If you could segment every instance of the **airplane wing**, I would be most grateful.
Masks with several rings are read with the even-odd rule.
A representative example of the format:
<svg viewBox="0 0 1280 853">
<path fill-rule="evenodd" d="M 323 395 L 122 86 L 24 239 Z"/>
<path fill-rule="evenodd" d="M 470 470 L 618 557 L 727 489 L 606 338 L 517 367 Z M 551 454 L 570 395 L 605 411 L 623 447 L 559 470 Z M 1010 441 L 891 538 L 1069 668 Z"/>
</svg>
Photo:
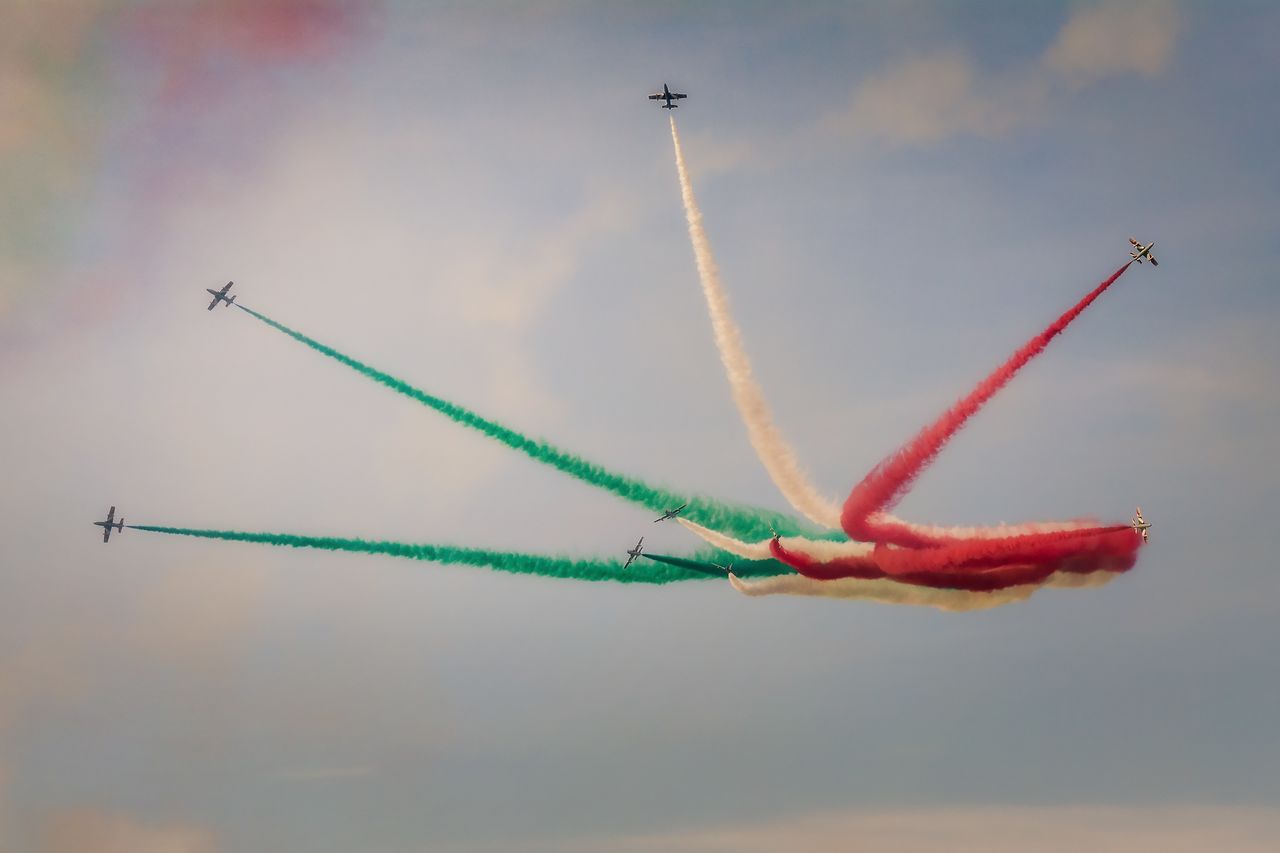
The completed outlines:
<svg viewBox="0 0 1280 853">
<path fill-rule="evenodd" d="M 661 92 L 656 94 L 652 94 L 648 96 L 648 99 L 662 99 L 665 97 Z"/>
<path fill-rule="evenodd" d="M 1138 241 L 1130 236 L 1129 240 L 1135 247 L 1140 245 Z"/>
<path fill-rule="evenodd" d="M 1158 266 L 1158 263 L 1154 255 L 1148 252 L 1147 256 L 1152 266 Z"/>
<path fill-rule="evenodd" d="M 671 93 L 671 97 L 678 99 L 688 98 L 687 94 L 679 93 Z"/>
<path fill-rule="evenodd" d="M 109 526 L 105 526 L 103 532 L 103 543 L 108 543 L 110 534 L 112 528 Z"/>
<path fill-rule="evenodd" d="M 219 302 L 219 297 L 215 295 L 214 299 L 210 303 L 207 310 L 213 310 Z"/>
</svg>

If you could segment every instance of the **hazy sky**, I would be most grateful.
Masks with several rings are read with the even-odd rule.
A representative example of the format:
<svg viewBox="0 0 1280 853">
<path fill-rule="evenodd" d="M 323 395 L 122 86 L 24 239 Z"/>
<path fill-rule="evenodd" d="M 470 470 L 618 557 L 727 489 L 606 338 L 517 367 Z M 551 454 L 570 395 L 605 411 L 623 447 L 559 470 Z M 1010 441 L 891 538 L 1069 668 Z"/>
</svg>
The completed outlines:
<svg viewBox="0 0 1280 853">
<path fill-rule="evenodd" d="M 624 851 L 1263 849 L 1280 834 L 1277 500 L 1280 393 L 1280 169 L 1277 165 L 1280 12 L 1271 3 L 896 3 L 506 4 L 7 1 L 0 6 L 0 736 L 0 850 L 39 853 Z M 1135 267 L 959 436 L 899 509 L 912 521 L 957 524 L 1145 512 L 1156 526 L 1135 570 L 1100 590 L 1045 590 L 1026 603 L 971 615 L 814 598 L 744 598 L 719 581 L 640 588 L 550 580 L 368 556 L 285 550 L 126 531 L 104 547 L 92 522 L 113 503 L 129 522 L 442 542 L 576 555 L 617 555 L 639 535 L 671 554 L 699 546 L 685 530 L 551 472 L 363 379 L 234 310 L 205 311 L 205 289 L 233 279 L 243 302 L 421 387 L 630 474 L 736 501 L 786 509 L 752 454 L 720 369 L 688 245 L 665 113 L 643 97 L 665 81 L 691 94 L 676 113 L 712 243 L 759 376 L 804 464 L 833 497 L 1123 261 L 1129 235 L 1158 240 L 1159 268 Z"/>
</svg>

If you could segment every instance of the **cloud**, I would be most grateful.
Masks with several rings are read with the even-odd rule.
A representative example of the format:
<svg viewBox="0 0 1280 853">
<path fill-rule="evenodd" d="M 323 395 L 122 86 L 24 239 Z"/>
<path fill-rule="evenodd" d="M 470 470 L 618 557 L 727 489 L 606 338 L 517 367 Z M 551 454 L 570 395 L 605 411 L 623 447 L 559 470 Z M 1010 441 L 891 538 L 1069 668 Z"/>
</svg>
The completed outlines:
<svg viewBox="0 0 1280 853">
<path fill-rule="evenodd" d="M 1044 98 L 1043 83 L 1036 79 L 1006 85 L 995 80 L 979 84 L 977 72 L 969 58 L 960 52 L 949 51 L 929 56 L 911 58 L 862 83 L 846 108 L 824 119 L 825 128 L 852 136 L 865 136 L 892 142 L 921 145 L 936 143 L 957 133 L 991 138 L 1003 135 L 1035 111 Z"/>
<path fill-rule="evenodd" d="M 1091 806 L 1034 807 L 1006 806 L 904 810 L 877 813 L 837 812 L 782 818 L 769 822 L 610 838 L 600 838 L 522 849 L 593 850 L 606 849 L 619 853 L 766 853 L 781 849 L 819 853 L 842 851 L 913 853 L 1065 853 L 1076 850 L 1177 853 L 1216 849 L 1244 853 L 1270 851 L 1280 830 L 1280 809 L 1192 805 L 1188 806 L 1129 807 Z"/>
<path fill-rule="evenodd" d="M 178 823 L 153 824 L 141 822 L 129 816 L 90 809 L 74 809 L 52 813 L 45 821 L 39 833 L 39 842 L 36 848 L 40 853 L 217 853 L 219 846 L 213 834 L 205 828 Z"/>
<path fill-rule="evenodd" d="M 1180 24 L 1177 7 L 1158 0 L 1135 0 L 1078 7 L 1044 57 L 1045 67 L 1072 85 L 1083 85 L 1113 74 L 1135 73 L 1148 77 L 1158 76 L 1167 66 L 1172 55 Z"/>
<path fill-rule="evenodd" d="M 1110 76 L 1133 73 L 1153 78 L 1165 69 L 1172 55 L 1178 30 L 1177 10 L 1167 4 L 1139 1 L 1077 8 L 1043 56 L 1031 65 L 984 77 L 967 53 L 953 48 L 903 59 L 860 83 L 847 103 L 818 121 L 819 134 L 868 139 L 890 144 L 913 146 L 933 145 L 953 136 L 999 138 L 1019 127 L 1035 123 L 1050 111 L 1065 87 L 1075 89 Z"/>
</svg>

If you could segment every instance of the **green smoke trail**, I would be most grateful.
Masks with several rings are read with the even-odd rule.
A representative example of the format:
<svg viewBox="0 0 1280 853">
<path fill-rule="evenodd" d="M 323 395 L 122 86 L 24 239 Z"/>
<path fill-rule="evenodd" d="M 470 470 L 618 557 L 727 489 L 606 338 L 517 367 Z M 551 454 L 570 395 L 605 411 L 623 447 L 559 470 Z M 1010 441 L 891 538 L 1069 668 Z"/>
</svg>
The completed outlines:
<svg viewBox="0 0 1280 853">
<path fill-rule="evenodd" d="M 237 302 L 239 308 L 266 324 L 363 375 L 431 408 L 460 424 L 470 427 L 527 455 L 534 460 L 551 466 L 578 479 L 657 512 L 688 503 L 683 514 L 698 523 L 746 539 L 763 539 L 771 534 L 770 527 L 786 535 L 815 534 L 794 518 L 761 509 L 729 505 L 703 497 L 687 496 L 652 486 L 637 479 L 616 473 L 540 440 L 530 438 L 455 404 L 427 393 L 401 380 L 349 357 L 301 333 L 291 329 Z"/>
<path fill-rule="evenodd" d="M 686 569 L 706 575 L 723 578 L 727 578 L 727 572 L 718 565 L 714 563 L 666 555 L 644 553 L 641 556 L 659 563 Z M 745 572 L 750 567 L 755 567 L 775 562 L 771 560 L 765 561 L 741 561 L 741 566 Z M 738 562 L 733 562 L 734 574 L 740 574 L 738 570 L 740 567 Z M 768 572 L 768 574 L 780 574 L 783 572 Z"/>
<path fill-rule="evenodd" d="M 589 581 L 614 581 L 624 583 L 660 584 L 706 578 L 707 574 L 689 568 L 707 564 L 670 558 L 653 565 L 623 569 L 619 560 L 577 559 L 439 545 L 272 533 L 195 529 L 145 525 L 125 525 L 132 529 L 174 535 L 255 543 L 275 546 L 375 554 L 447 564 L 457 564 L 482 567 L 504 572 Z M 735 565 L 735 575 L 760 577 L 791 573 L 790 569 L 775 560 L 743 564 L 742 572 Z"/>
</svg>

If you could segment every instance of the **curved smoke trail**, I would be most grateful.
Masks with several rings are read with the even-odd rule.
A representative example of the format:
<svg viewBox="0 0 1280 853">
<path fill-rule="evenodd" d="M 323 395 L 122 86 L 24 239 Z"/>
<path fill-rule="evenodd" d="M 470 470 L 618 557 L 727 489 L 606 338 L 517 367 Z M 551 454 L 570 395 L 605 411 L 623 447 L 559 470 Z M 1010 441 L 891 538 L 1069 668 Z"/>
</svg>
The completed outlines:
<svg viewBox="0 0 1280 853">
<path fill-rule="evenodd" d="M 773 482 L 793 508 L 816 523 L 834 529 L 840 527 L 840 507 L 820 493 L 801 469 L 794 452 L 778 431 L 763 392 L 753 375 L 738 327 L 731 316 L 717 265 L 713 256 L 687 170 L 675 121 L 672 115 L 670 124 L 681 191 L 699 278 L 710 316 L 715 340 L 729 383 L 733 399 L 747 430 L 750 443 Z"/>
<path fill-rule="evenodd" d="M 147 525 L 125 525 L 132 529 L 174 535 L 262 544 L 274 546 L 375 554 L 440 563 L 484 567 L 503 572 L 588 581 L 613 581 L 624 583 L 662 584 L 679 581 L 707 579 L 708 573 L 693 567 L 710 564 L 690 560 L 688 566 L 671 559 L 625 569 L 619 560 L 575 559 L 441 545 L 271 533 L 197 529 Z M 765 577 L 790 570 L 771 560 L 760 563 L 742 564 L 741 569 L 746 576 Z"/>
<path fill-rule="evenodd" d="M 479 432 L 575 478 L 656 512 L 686 504 L 685 514 L 708 525 L 747 536 L 764 536 L 771 527 L 793 531 L 800 529 L 794 519 L 768 511 L 730 505 L 699 496 L 689 496 L 655 487 L 637 479 L 613 472 L 599 465 L 557 448 L 542 440 L 533 439 L 460 406 L 425 392 L 401 380 L 347 356 L 250 308 L 236 303 L 239 308 L 262 322 L 367 377 L 425 405 L 456 422 Z"/>
<path fill-rule="evenodd" d="M 966 396 L 896 452 L 878 464 L 851 492 L 842 509 L 841 526 L 851 538 L 887 542 L 913 547 L 935 545 L 948 538 L 955 538 L 953 534 L 938 535 L 904 525 L 884 513 L 892 508 L 910 488 L 914 481 L 935 458 L 951 437 L 1027 364 L 1044 350 L 1050 341 L 1060 333 L 1127 270 L 1131 262 L 1126 263 L 1044 330 L 1025 344 Z"/>
<path fill-rule="evenodd" d="M 762 389 L 754 377 L 740 331 L 729 310 L 728 301 L 703 223 L 686 165 L 675 121 L 673 115 L 670 120 L 677 169 L 690 237 L 699 277 L 712 325 L 714 337 L 738 412 L 747 430 L 750 443 L 774 484 L 793 508 L 816 523 L 835 530 L 841 527 L 841 508 L 818 491 L 801 468 L 794 451 L 780 434 Z M 1087 521 L 987 527 L 942 527 L 911 524 L 886 514 L 879 517 L 880 523 L 925 539 L 1000 538 L 1012 535 L 1072 529 L 1092 523 Z"/>
</svg>

